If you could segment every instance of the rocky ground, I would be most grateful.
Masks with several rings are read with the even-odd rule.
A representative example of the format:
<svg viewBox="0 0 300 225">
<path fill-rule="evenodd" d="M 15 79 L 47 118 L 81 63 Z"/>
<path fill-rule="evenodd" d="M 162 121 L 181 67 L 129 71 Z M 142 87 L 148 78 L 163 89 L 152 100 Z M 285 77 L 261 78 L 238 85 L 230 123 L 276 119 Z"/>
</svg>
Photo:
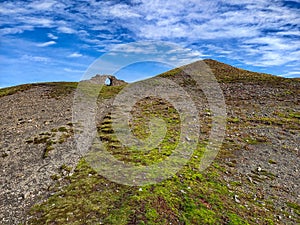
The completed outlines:
<svg viewBox="0 0 300 225">
<path fill-rule="evenodd" d="M 1 134 L 0 138 L 1 150 L 1 173 L 0 177 L 1 181 L 1 206 L 0 215 L 3 224 L 18 224 L 24 217 L 28 209 L 34 203 L 45 196 L 52 182 L 50 176 L 56 173 L 63 164 L 76 163 L 76 154 L 72 140 L 68 136 L 62 138 L 60 144 L 59 139 L 66 134 L 70 134 L 72 118 L 72 93 L 62 96 L 55 97 L 50 95 L 54 92 L 52 85 L 39 85 L 22 92 L 18 92 L 12 95 L 5 96 L 1 98 Z M 53 142 L 54 149 L 49 155 L 49 157 L 44 157 L 47 146 L 47 142 Z M 55 128 L 57 132 L 52 132 Z"/>
<path fill-rule="evenodd" d="M 220 151 L 215 161 L 220 168 L 218 181 L 226 186 L 230 194 L 230 204 L 237 204 L 241 209 L 240 216 L 245 216 L 249 224 L 296 224 L 300 222 L 299 213 L 300 195 L 299 191 L 300 179 L 299 154 L 300 144 L 300 81 L 277 78 L 263 74 L 259 75 L 248 71 L 244 71 L 212 60 L 205 61 L 212 69 L 218 80 L 226 101 L 227 113 L 227 128 L 225 138 Z M 68 178 L 72 176 L 81 156 L 76 150 L 76 144 L 74 138 L 74 126 L 72 119 L 73 101 L 77 83 L 52 83 L 31 85 L 13 93 L 0 92 L 0 100 L 1 104 L 0 115 L 1 120 L 0 129 L 0 181 L 0 212 L 1 224 L 43 224 L 32 219 L 45 216 L 47 214 L 29 213 L 32 206 L 38 203 L 45 202 L 69 184 Z M 199 111 L 201 130 L 200 140 L 206 141 L 210 130 L 211 112 L 200 89 L 192 83 L 189 77 L 179 71 L 161 75 L 170 79 L 181 85 L 192 97 Z M 105 91 L 104 97 L 98 101 L 98 109 L 97 122 L 101 123 L 111 108 L 112 98 L 120 89 L 116 90 L 108 87 Z M 164 212 L 170 215 L 174 212 L 173 224 L 185 224 L 175 212 L 168 209 Z M 273 216 L 268 223 L 259 218 L 260 213 Z M 136 217 L 129 224 L 138 224 Z M 201 202 L 209 208 L 211 203 Z M 61 222 L 48 222 L 52 224 L 65 224 Z M 227 219 L 223 219 L 223 224 L 229 224 Z M 247 215 L 242 213 L 248 210 Z M 214 224 L 208 221 L 203 223 Z"/>
</svg>

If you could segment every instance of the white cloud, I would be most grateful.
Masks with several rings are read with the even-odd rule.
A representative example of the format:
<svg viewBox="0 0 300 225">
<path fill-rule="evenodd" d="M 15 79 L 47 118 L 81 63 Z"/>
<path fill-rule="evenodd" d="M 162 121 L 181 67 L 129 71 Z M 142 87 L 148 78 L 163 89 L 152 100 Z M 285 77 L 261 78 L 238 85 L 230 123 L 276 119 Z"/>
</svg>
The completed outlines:
<svg viewBox="0 0 300 225">
<path fill-rule="evenodd" d="M 136 13 L 135 12 L 131 7 L 125 4 L 120 4 L 118 5 L 114 5 L 110 7 L 108 11 L 113 17 L 124 18 L 124 19 L 131 18 L 140 17 L 140 15 Z"/>
<path fill-rule="evenodd" d="M 80 4 L 67 0 L 63 3 L 50 0 L 43 0 L 41 1 L 35 1 L 27 6 L 18 1 L 14 4 L 5 3 L 0 9 L 0 11 L 14 10 L 15 17 L 16 21 L 36 26 L 49 27 L 55 27 L 62 33 L 75 34 L 78 27 L 83 25 L 88 27 L 93 30 L 106 30 L 114 33 L 119 28 L 127 28 L 138 39 L 153 39 L 160 40 L 164 39 L 171 40 L 178 38 L 184 38 L 189 40 L 231 38 L 246 38 L 260 35 L 263 29 L 272 28 L 277 28 L 287 23 L 299 24 L 300 20 L 297 12 L 282 6 L 280 2 L 271 2 L 267 0 L 241 2 L 236 0 L 227 1 L 223 0 L 215 1 L 202 0 L 200 5 L 199 0 L 167 0 L 163 1 L 159 0 L 141 0 L 131 1 L 136 4 L 130 6 L 124 3 L 113 3 L 110 1 L 100 1 L 89 0 L 90 5 Z M 42 15 L 36 17 L 33 9 L 44 10 L 51 10 L 51 16 Z M 52 19 L 58 15 L 63 15 L 66 20 L 53 21 Z M 80 14 L 73 13 L 69 9 L 80 11 Z M 107 22 L 111 19 L 115 21 L 112 23 Z M 240 9 L 232 8 L 233 6 L 240 7 Z M 118 36 L 114 35 L 109 38 L 115 38 Z"/>
<path fill-rule="evenodd" d="M 57 40 L 59 38 L 51 33 L 47 33 L 49 34 L 47 35 L 50 39 Z"/>
<path fill-rule="evenodd" d="M 138 42 L 125 44 L 121 44 L 103 56 L 107 61 L 112 61 L 117 65 L 118 63 L 135 62 L 150 61 L 155 62 L 170 63 L 175 67 L 184 65 L 201 59 L 201 57 L 205 55 L 198 51 L 181 47 L 173 43 L 162 42 L 156 41 L 154 42 L 148 41 L 144 42 Z"/>
<path fill-rule="evenodd" d="M 292 23 L 297 24 L 300 19 L 297 12 L 293 12 L 276 2 L 271 2 L 266 0 L 241 2 L 236 0 L 230 1 L 218 0 L 220 1 L 209 1 L 203 0 L 200 5 L 199 0 L 167 0 L 163 1 L 157 0 L 141 0 L 131 1 L 136 4 L 130 6 L 124 3 L 115 3 L 104 1 L 97 2 L 93 0 L 89 1 L 90 5 L 78 4 L 67 0 L 63 3 L 57 2 L 50 0 L 34 1 L 30 6 L 21 6 L 20 1 L 16 1 L 17 21 L 35 26 L 50 27 L 57 27 L 58 32 L 69 34 L 78 34 L 80 38 L 84 39 L 83 35 L 77 32 L 78 27 L 86 26 L 92 30 L 107 30 L 111 34 L 103 33 L 98 34 L 111 39 L 117 39 L 119 35 L 113 34 L 119 28 L 125 28 L 129 30 L 137 40 L 143 39 L 158 40 L 164 40 L 185 39 L 189 41 L 256 37 L 262 34 L 263 29 L 271 28 L 277 28 L 287 23 Z M 43 10 L 52 10 L 52 16 L 33 16 L 32 7 Z M 65 20 L 52 21 L 55 15 L 63 15 Z M 3 11 L 14 8 L 12 4 L 5 4 L 2 8 Z M 70 8 L 81 12 L 79 14 L 71 13 Z M 229 8 L 232 6 L 240 7 L 240 11 L 235 8 Z M 107 21 L 114 19 L 113 23 Z M 20 12 L 20 8 L 25 9 Z M 65 6 L 69 7 L 68 11 Z"/>
<path fill-rule="evenodd" d="M 73 34 L 77 32 L 73 29 L 65 26 L 60 26 L 62 27 L 58 27 L 57 30 L 62 33 L 71 34 Z"/>
<path fill-rule="evenodd" d="M 281 75 L 281 76 L 289 78 L 300 78 L 300 71 L 293 71 L 286 73 Z"/>
<path fill-rule="evenodd" d="M 17 21 L 19 21 L 21 23 L 27 24 L 31 26 L 39 27 L 50 28 L 54 26 L 55 23 L 56 22 L 51 19 L 47 18 L 43 18 L 39 16 L 35 17 L 29 16 L 22 16 L 18 18 L 17 17 Z"/>
<path fill-rule="evenodd" d="M 244 41 L 244 44 L 240 45 L 240 51 L 241 53 L 239 59 L 245 63 L 251 65 L 256 66 L 269 67 L 274 66 L 285 65 L 291 62 L 299 62 L 300 55 L 300 51 L 298 50 L 300 45 L 300 41 L 295 39 L 291 39 L 289 40 L 277 34 L 274 36 L 257 37 L 248 39 Z M 248 55 L 248 58 L 244 57 Z"/>
<path fill-rule="evenodd" d="M 25 7 L 20 7 L 22 6 L 18 4 L 18 1 L 17 3 L 13 2 L 3 2 L 5 3 L 1 3 L 0 8 L 0 16 L 1 14 L 4 15 L 12 15 L 26 12 L 27 11 Z"/>
<path fill-rule="evenodd" d="M 283 55 L 281 51 L 277 51 L 275 50 L 273 51 L 258 51 L 256 55 L 251 55 L 254 57 L 249 58 L 241 56 L 236 56 L 234 57 L 238 59 L 246 64 L 254 66 L 265 67 L 278 66 L 282 66 L 288 63 L 295 61 L 299 61 L 300 52 L 293 52 L 289 54 L 291 55 L 285 54 L 287 55 Z"/>
<path fill-rule="evenodd" d="M 56 44 L 56 42 L 54 41 L 50 41 L 46 42 L 37 44 L 38 47 L 45 47 L 50 46 Z"/>
<path fill-rule="evenodd" d="M 289 35 L 296 36 L 300 36 L 300 31 L 283 31 L 281 32 L 277 32 L 277 35 Z"/>
<path fill-rule="evenodd" d="M 292 41 L 288 43 L 285 42 L 287 41 L 283 38 L 281 38 L 269 36 L 270 37 L 262 37 L 249 39 L 244 42 L 244 43 L 249 44 L 262 45 L 264 46 L 259 49 L 272 50 L 296 50 L 298 47 L 300 43 L 299 41 Z"/>
<path fill-rule="evenodd" d="M 23 33 L 26 30 L 32 30 L 35 28 L 32 26 L 17 26 L 19 27 L 8 28 L 4 28 L 0 29 L 0 35 L 4 35 L 17 34 Z"/>
<path fill-rule="evenodd" d="M 28 55 L 24 55 L 20 58 L 23 60 L 37 62 L 42 62 L 46 63 L 44 62 L 49 62 L 50 60 L 50 59 L 46 57 L 36 56 Z"/>
<path fill-rule="evenodd" d="M 82 70 L 78 70 L 69 68 L 64 68 L 64 71 L 74 73 L 83 73 L 86 71 Z"/>
<path fill-rule="evenodd" d="M 82 57 L 83 55 L 79 53 L 75 52 L 71 54 L 67 57 L 74 58 Z"/>
<path fill-rule="evenodd" d="M 34 8 L 32 9 L 41 10 L 48 10 L 52 8 L 52 6 L 57 2 L 53 1 L 42 1 L 38 2 L 32 2 L 30 5 L 30 7 Z"/>
</svg>

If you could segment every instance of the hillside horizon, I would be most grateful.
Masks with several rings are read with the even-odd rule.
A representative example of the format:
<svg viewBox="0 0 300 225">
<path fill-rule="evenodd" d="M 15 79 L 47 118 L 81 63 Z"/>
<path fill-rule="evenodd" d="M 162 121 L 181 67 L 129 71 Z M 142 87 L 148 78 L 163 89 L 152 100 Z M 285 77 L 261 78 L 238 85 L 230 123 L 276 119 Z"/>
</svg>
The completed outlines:
<svg viewBox="0 0 300 225">
<path fill-rule="evenodd" d="M 280 78 L 295 80 L 300 80 L 300 77 L 286 77 L 278 75 L 257 72 L 233 66 L 210 58 L 206 59 L 198 60 L 189 64 L 186 65 L 188 65 L 199 62 L 205 62 L 212 69 L 220 68 L 220 69 L 224 71 L 222 72 L 227 71 L 228 74 L 233 68 L 234 72 L 241 72 L 248 73 L 248 76 L 254 75 L 255 76 L 259 74 L 263 76 L 268 75 L 269 75 Z M 64 82 L 80 82 L 80 80 L 78 81 L 67 81 L 62 80 L 58 81 L 48 81 L 38 82 L 26 83 L 18 84 L 10 86 L 0 87 L 0 89 L 12 88 L 13 87 L 31 84 L 35 85 L 47 83 Z M 135 83 L 133 82 L 129 82 L 125 80 L 124 79 L 125 82 L 130 83 Z M 158 76 L 161 74 L 157 74 L 152 77 Z M 216 74 L 213 75 L 218 75 L 218 70 Z M 112 75 L 117 78 L 118 78 L 118 76 Z M 140 81 L 143 79 L 135 81 L 136 82 Z M 164 72 L 162 73 L 167 73 L 168 71 Z M 176 69 L 175 67 L 174 69 L 170 69 L 172 70 Z M 97 75 L 96 73 L 95 76 Z M 233 75 L 235 74 L 230 74 Z"/>
</svg>

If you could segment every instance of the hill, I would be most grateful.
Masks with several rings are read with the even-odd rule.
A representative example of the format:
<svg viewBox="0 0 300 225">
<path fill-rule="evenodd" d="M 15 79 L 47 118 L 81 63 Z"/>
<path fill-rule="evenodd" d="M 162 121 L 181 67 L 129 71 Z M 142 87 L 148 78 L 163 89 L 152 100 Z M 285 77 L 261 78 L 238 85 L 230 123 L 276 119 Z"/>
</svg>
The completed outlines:
<svg viewBox="0 0 300 225">
<path fill-rule="evenodd" d="M 79 128 L 72 119 L 72 113 L 74 109 L 74 97 L 80 84 L 60 82 L 53 83 L 29 84 L 8 88 L 0 89 L 1 117 L 0 153 L 1 177 L 0 212 L 1 224 L 296 224 L 300 222 L 299 190 L 300 96 L 300 79 L 287 79 L 265 74 L 261 74 L 236 68 L 213 60 L 203 60 L 210 70 L 214 74 L 223 93 L 227 110 L 225 137 L 217 156 L 211 165 L 204 171 L 199 171 L 199 165 L 209 143 L 213 124 L 213 113 L 204 92 L 187 72 L 187 68 L 195 68 L 204 62 L 199 62 L 161 74 L 157 77 L 168 79 L 188 93 L 198 112 L 200 132 L 196 148 L 187 164 L 173 176 L 159 183 L 142 186 L 129 186 L 113 182 L 96 172 L 95 168 L 91 167 L 87 158 L 82 158 L 77 150 L 76 137 Z M 166 134 L 159 145 L 149 151 L 141 151 L 124 146 L 116 137 L 113 129 L 114 111 L 113 100 L 127 85 L 121 82 L 118 86 L 104 86 L 97 100 L 97 113 L 96 117 L 97 137 L 114 157 L 129 164 L 147 166 L 164 160 L 170 156 L 180 141 L 180 135 L 182 118 L 172 103 L 168 100 L 153 96 L 140 99 L 131 111 L 133 118 L 130 122 L 133 134 L 141 139 L 146 139 L 150 134 L 149 121 L 153 118 L 160 118 L 164 120 L 167 128 Z M 142 86 L 144 81 L 139 81 Z"/>
</svg>

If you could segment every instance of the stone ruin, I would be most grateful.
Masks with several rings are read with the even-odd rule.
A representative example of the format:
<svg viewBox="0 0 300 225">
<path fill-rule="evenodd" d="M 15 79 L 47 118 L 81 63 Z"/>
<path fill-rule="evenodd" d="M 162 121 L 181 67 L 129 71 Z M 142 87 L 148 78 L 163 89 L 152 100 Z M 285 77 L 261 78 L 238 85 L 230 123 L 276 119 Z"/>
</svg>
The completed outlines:
<svg viewBox="0 0 300 225">
<path fill-rule="evenodd" d="M 104 83 L 108 86 L 120 86 L 128 83 L 125 82 L 125 81 L 117 79 L 115 76 L 111 75 L 101 75 L 97 74 L 96 76 L 92 77 L 89 81 L 93 83 L 99 84 L 103 84 Z"/>
</svg>

